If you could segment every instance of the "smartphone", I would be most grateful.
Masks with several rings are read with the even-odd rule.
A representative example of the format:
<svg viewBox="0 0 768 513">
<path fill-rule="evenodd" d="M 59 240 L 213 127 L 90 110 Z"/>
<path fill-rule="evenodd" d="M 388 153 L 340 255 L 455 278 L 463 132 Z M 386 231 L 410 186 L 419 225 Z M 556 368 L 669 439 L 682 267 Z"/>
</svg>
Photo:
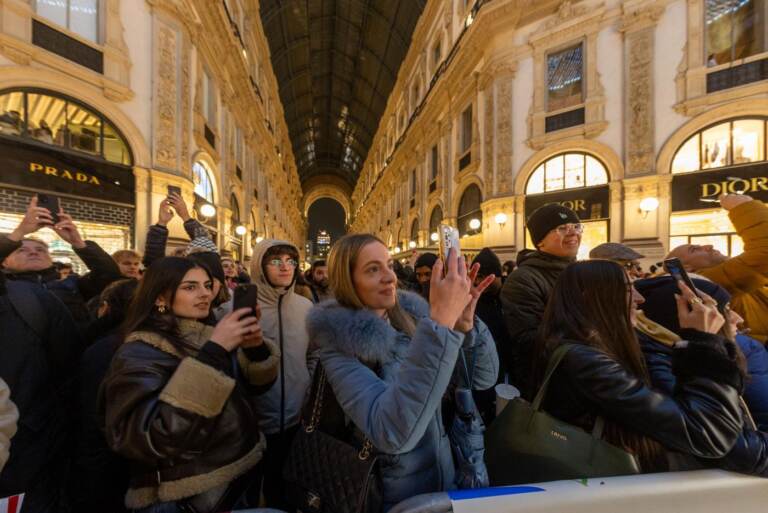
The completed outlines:
<svg viewBox="0 0 768 513">
<path fill-rule="evenodd" d="M 684 268 L 679 258 L 670 258 L 663 261 L 664 269 L 676 280 L 682 280 L 685 285 L 697 296 L 701 298 L 701 295 L 694 285 Z"/>
<path fill-rule="evenodd" d="M 258 289 L 256 284 L 239 284 L 234 288 L 233 311 L 239 309 L 248 307 L 252 308 L 252 315 L 256 316 L 255 309 L 257 302 L 257 295 Z"/>
<path fill-rule="evenodd" d="M 439 257 L 445 264 L 445 262 L 450 250 L 453 249 L 454 253 L 453 257 L 457 259 L 460 255 L 460 250 L 459 233 L 458 229 L 452 226 L 444 224 L 440 224 L 438 228 L 439 240 Z M 447 272 L 448 265 L 444 265 L 443 272 Z"/>
<path fill-rule="evenodd" d="M 181 188 L 177 186 L 169 185 L 167 187 L 167 197 L 170 198 L 171 194 L 175 194 L 181 197 Z"/>
<path fill-rule="evenodd" d="M 54 224 L 58 223 L 60 219 L 59 218 L 60 205 L 58 197 L 53 195 L 40 193 L 37 196 L 37 206 L 47 209 L 50 213 Z"/>
</svg>

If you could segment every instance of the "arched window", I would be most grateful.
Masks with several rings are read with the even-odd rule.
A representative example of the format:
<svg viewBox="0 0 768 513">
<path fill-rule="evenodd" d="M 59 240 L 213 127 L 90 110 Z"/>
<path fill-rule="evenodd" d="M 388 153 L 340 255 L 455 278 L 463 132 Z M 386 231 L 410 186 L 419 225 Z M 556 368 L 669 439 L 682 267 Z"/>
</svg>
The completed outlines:
<svg viewBox="0 0 768 513">
<path fill-rule="evenodd" d="M 482 198 L 482 193 L 477 185 L 473 184 L 466 188 L 461 197 L 458 212 L 457 221 L 459 232 L 461 236 L 472 235 L 482 232 L 482 212 L 481 208 Z"/>
<path fill-rule="evenodd" d="M 443 213 L 440 206 L 436 206 L 432 211 L 430 218 L 429 224 L 430 242 L 433 246 L 437 243 L 438 237 L 438 229 L 439 225 L 442 221 L 443 217 Z"/>
<path fill-rule="evenodd" d="M 418 235 L 419 227 L 419 223 L 418 218 L 417 218 L 413 220 L 413 221 L 410 232 L 410 242 L 415 242 L 417 245 L 419 241 L 419 233 Z"/>
<path fill-rule="evenodd" d="M 239 203 L 235 194 L 232 194 L 230 198 L 230 204 L 232 211 L 232 215 L 233 225 L 235 222 L 239 223 L 240 219 L 240 208 Z"/>
<path fill-rule="evenodd" d="M 526 186 L 526 194 L 534 194 L 601 185 L 608 184 L 608 174 L 603 164 L 597 158 L 585 153 L 565 153 L 553 157 L 538 166 L 531 175 Z"/>
<path fill-rule="evenodd" d="M 194 192 L 197 196 L 213 205 L 214 201 L 213 182 L 210 170 L 207 165 L 202 161 L 196 161 L 193 165 L 193 170 Z"/>
<path fill-rule="evenodd" d="M 764 161 L 766 160 L 766 117 L 731 120 L 703 129 L 692 136 L 678 149 L 673 159 L 671 172 L 677 174 Z"/>
<path fill-rule="evenodd" d="M 19 137 L 38 143 L 60 147 L 119 164 L 131 166 L 133 162 L 129 147 L 120 131 L 102 114 L 80 102 L 68 97 L 51 91 L 38 89 L 16 89 L 0 92 L 0 136 Z"/>
<path fill-rule="evenodd" d="M 763 115 L 724 121 L 704 128 L 692 135 L 678 148 L 672 161 L 671 171 L 674 175 L 672 185 L 672 213 L 670 217 L 670 249 L 683 244 L 711 245 L 725 255 L 735 256 L 743 253 L 743 241 L 736 233 L 726 211 L 720 208 L 717 198 L 721 192 L 745 192 L 765 201 L 762 183 L 767 165 L 766 136 L 768 118 Z"/>
</svg>

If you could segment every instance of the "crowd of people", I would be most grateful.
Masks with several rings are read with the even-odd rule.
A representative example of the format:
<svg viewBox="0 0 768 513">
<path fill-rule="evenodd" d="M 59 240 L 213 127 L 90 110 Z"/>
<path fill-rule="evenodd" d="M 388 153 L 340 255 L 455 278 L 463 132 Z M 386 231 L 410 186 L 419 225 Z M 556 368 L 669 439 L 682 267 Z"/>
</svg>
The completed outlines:
<svg viewBox="0 0 768 513">
<path fill-rule="evenodd" d="M 768 206 L 746 195 L 724 195 L 719 199 L 744 243 L 744 253 L 731 259 L 710 246 L 686 244 L 669 251 L 692 277 L 693 288 L 660 269 L 645 273 L 640 264 L 644 256 L 626 245 L 609 242 L 592 249 L 589 260 L 576 261 L 584 229 L 576 212 L 555 203 L 538 208 L 525 222 L 535 249 L 518 251 L 516 261 L 503 262 L 487 247 L 469 261 L 453 250 L 442 259 L 432 252 L 415 253 L 405 265 L 393 259 L 384 243 L 371 234 L 348 234 L 334 243 L 327 260 L 317 260 L 302 274 L 298 247 L 286 241 L 266 239 L 255 245 L 249 267 L 218 248 L 205 227 L 193 218 L 181 197 L 173 193 L 161 203 L 142 252 L 125 250 L 109 255 L 94 242 L 84 240 L 74 220 L 63 210 L 55 218 L 33 198 L 21 223 L 0 239 L 0 498 L 24 493 L 23 513 L 95 512 L 104 513 L 214 513 L 263 505 L 285 511 L 296 511 L 295 483 L 285 473 L 302 428 L 319 414 L 316 394 L 338 413 L 328 434 L 377 457 L 381 512 L 414 495 L 453 489 L 464 484 L 451 422 L 462 410 L 456 390 L 468 389 L 485 427 L 497 422 L 497 384 L 513 385 L 530 401 L 547 381 L 543 411 L 590 433 L 600 422 L 604 440 L 634 456 L 642 473 L 716 467 L 768 478 Z M 45 227 L 70 244 L 89 272 L 77 275 L 70 264 L 53 262 L 48 246 L 34 234 Z M 190 239 L 183 247 L 168 247 L 168 224 L 178 217 Z M 234 291 L 244 283 L 256 286 L 256 304 L 235 308 Z M 545 377 L 556 353 L 560 363 Z"/>
</svg>

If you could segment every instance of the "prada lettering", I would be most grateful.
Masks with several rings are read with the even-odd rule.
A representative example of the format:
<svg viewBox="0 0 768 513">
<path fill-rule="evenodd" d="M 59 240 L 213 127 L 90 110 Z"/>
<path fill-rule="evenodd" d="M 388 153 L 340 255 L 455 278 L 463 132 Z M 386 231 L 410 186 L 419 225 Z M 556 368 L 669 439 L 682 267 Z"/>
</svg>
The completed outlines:
<svg viewBox="0 0 768 513">
<path fill-rule="evenodd" d="M 768 177 L 761 176 L 745 179 L 737 178 L 719 182 L 715 182 L 705 183 L 701 185 L 701 198 L 715 198 L 722 194 L 735 193 L 739 194 L 746 193 L 768 191 Z"/>
<path fill-rule="evenodd" d="M 45 166 L 38 163 L 30 162 L 28 170 L 30 173 L 43 174 L 47 176 L 51 176 L 67 180 L 97 185 L 101 185 L 101 184 L 97 177 L 78 171 L 72 171 L 65 169 L 61 169 L 51 166 Z"/>
</svg>

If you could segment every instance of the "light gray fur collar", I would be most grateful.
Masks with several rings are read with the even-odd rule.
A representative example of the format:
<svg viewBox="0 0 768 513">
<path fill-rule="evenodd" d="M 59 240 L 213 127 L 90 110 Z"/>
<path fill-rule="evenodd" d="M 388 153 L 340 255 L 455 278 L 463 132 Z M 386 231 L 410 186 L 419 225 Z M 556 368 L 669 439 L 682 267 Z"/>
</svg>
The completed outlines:
<svg viewBox="0 0 768 513">
<path fill-rule="evenodd" d="M 334 300 L 328 300 L 317 305 L 310 312 L 307 318 L 307 327 L 310 337 L 319 347 L 330 346 L 344 354 L 357 358 L 369 365 L 381 365 L 391 361 L 406 350 L 409 342 L 408 336 L 399 333 L 386 321 L 367 309 L 355 310 L 341 306 Z M 416 321 L 429 315 L 429 304 L 420 296 L 412 292 L 398 291 L 398 302 L 403 309 L 414 317 Z"/>
</svg>

